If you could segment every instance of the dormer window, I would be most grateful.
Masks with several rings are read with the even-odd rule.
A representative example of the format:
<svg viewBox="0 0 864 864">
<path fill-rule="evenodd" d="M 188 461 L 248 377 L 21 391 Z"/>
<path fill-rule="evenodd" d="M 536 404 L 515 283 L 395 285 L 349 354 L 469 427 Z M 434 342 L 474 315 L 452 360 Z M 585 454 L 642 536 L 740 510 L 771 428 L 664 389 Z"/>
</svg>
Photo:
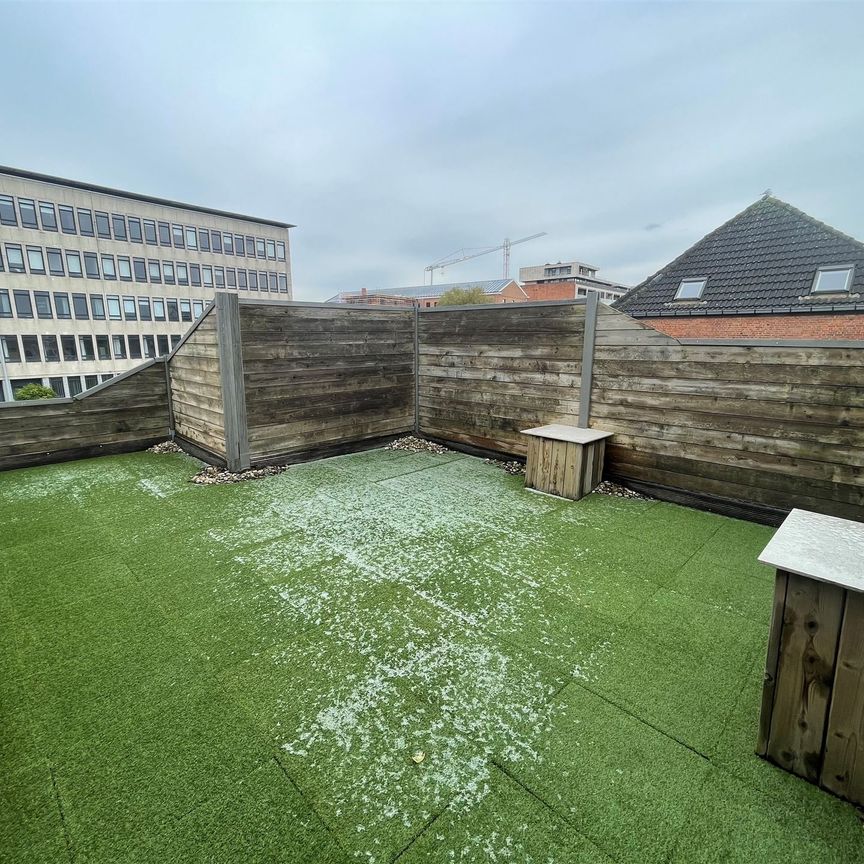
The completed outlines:
<svg viewBox="0 0 864 864">
<path fill-rule="evenodd" d="M 680 283 L 674 300 L 693 300 L 700 299 L 708 279 L 703 278 L 701 279 L 683 279 Z"/>
<path fill-rule="evenodd" d="M 812 293 L 848 293 L 852 280 L 853 266 L 841 266 L 839 267 L 822 267 L 817 270 L 812 287 Z"/>
</svg>

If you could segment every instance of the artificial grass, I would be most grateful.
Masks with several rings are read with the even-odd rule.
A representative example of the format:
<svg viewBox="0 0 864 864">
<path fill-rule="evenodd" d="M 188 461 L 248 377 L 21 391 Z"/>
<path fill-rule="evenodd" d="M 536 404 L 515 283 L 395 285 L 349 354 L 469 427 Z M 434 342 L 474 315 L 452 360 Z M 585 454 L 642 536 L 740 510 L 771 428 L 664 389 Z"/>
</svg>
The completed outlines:
<svg viewBox="0 0 864 864">
<path fill-rule="evenodd" d="M 126 862 L 559 861 L 852 861 L 864 857 L 864 832 L 852 808 L 753 756 L 773 575 L 754 561 L 771 529 L 666 504 L 594 495 L 574 504 L 526 492 L 520 479 L 470 457 L 373 451 L 291 468 L 281 475 L 239 485 L 200 487 L 187 482 L 198 466 L 186 456 L 135 454 L 5 473 L 1 478 L 0 605 L 0 754 L 4 776 L 0 860 Z"/>
</svg>

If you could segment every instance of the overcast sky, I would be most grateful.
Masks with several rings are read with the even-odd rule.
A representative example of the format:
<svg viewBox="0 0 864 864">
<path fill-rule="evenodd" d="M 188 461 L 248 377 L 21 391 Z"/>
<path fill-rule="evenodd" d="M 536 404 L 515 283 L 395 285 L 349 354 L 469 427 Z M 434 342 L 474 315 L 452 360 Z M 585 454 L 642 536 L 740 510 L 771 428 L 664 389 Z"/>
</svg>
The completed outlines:
<svg viewBox="0 0 864 864">
<path fill-rule="evenodd" d="M 546 230 L 548 236 L 513 248 L 513 267 L 574 258 L 594 264 L 609 278 L 635 285 L 766 190 L 864 240 L 864 62 L 861 51 L 864 4 L 621 3 L 177 4 L 26 4 L 1 3 L 5 83 L 0 128 L 0 163 L 150 194 L 297 223 L 292 233 L 295 299 L 323 299 L 340 290 L 423 283 L 423 266 L 461 247 L 481 247 Z M 501 277 L 501 255 L 497 253 L 449 268 L 438 281 Z"/>
</svg>

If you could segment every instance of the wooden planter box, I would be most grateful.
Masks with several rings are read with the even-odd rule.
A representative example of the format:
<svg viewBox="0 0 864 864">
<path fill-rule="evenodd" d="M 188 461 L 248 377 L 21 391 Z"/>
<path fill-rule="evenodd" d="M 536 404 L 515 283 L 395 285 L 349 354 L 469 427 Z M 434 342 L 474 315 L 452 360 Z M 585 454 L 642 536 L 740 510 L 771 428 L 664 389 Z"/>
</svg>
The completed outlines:
<svg viewBox="0 0 864 864">
<path fill-rule="evenodd" d="M 864 804 L 864 580 L 864 524 L 796 509 L 792 511 L 758 559 L 776 568 L 774 604 L 767 654 L 757 753 L 785 769 L 857 804 Z"/>
<path fill-rule="evenodd" d="M 605 441 L 612 433 L 594 429 L 574 427 L 561 424 L 553 424 L 522 431 L 529 436 L 525 483 L 526 487 L 557 496 L 578 500 L 591 492 L 602 480 L 605 451 Z"/>
</svg>

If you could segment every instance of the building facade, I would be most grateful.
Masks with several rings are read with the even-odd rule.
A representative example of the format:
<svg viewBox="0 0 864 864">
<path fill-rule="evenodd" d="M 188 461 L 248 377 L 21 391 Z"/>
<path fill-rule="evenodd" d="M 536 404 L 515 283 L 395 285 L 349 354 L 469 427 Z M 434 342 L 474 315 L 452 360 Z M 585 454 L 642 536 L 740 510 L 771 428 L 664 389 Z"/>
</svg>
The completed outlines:
<svg viewBox="0 0 864 864">
<path fill-rule="evenodd" d="M 519 268 L 519 280 L 529 300 L 535 301 L 558 300 L 569 300 L 585 297 L 592 292 L 597 293 L 601 301 L 610 304 L 624 295 L 628 289 L 624 286 L 597 277 L 597 268 L 579 261 L 570 261 Z"/>
<path fill-rule="evenodd" d="M 481 289 L 491 302 L 499 303 L 516 302 L 526 302 L 529 298 L 516 281 L 511 279 L 500 279 L 457 283 L 446 283 L 438 285 L 409 286 L 399 288 L 377 289 L 343 292 L 330 298 L 327 302 L 371 305 L 416 305 L 422 308 L 432 308 L 438 305 L 441 296 L 452 289 Z"/>
<path fill-rule="evenodd" d="M 74 395 L 147 359 L 167 354 L 219 289 L 288 300 L 292 293 L 288 223 L 251 217 L 0 167 L 0 351 L 2 399 L 7 400 L 25 383 L 36 382 L 51 386 L 59 397 Z"/>
</svg>

